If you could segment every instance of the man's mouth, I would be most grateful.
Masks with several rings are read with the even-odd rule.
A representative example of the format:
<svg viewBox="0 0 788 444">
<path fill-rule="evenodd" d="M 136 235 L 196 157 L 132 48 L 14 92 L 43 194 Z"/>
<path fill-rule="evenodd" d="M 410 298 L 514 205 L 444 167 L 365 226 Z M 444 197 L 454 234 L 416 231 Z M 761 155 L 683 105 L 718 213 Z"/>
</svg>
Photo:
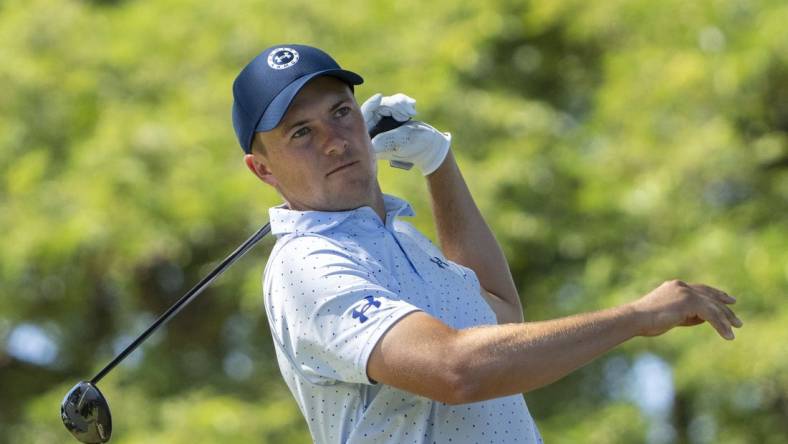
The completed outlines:
<svg viewBox="0 0 788 444">
<path fill-rule="evenodd" d="M 342 165 L 332 170 L 328 173 L 325 175 L 328 176 L 334 173 L 342 170 L 346 168 L 356 164 L 359 161 L 355 161 L 345 164 Z"/>
</svg>

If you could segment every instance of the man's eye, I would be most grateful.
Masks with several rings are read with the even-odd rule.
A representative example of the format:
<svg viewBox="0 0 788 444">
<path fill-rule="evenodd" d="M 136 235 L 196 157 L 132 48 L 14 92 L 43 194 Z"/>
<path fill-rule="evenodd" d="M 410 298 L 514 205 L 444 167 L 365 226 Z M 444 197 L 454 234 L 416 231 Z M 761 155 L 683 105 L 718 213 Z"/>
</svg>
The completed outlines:
<svg viewBox="0 0 788 444">
<path fill-rule="evenodd" d="M 302 137 L 306 135 L 311 131 L 308 127 L 303 127 L 299 129 L 294 133 L 293 132 L 292 138 L 298 138 Z"/>
<path fill-rule="evenodd" d="M 344 106 L 335 111 L 335 116 L 339 117 L 343 117 L 350 113 L 351 110 L 350 107 L 346 106 Z"/>
</svg>

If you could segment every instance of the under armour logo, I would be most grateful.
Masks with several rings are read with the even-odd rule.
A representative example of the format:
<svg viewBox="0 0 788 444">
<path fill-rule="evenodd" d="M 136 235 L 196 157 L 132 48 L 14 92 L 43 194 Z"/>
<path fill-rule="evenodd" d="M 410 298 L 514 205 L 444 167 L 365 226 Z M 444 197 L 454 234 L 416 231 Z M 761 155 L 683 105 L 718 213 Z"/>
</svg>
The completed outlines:
<svg viewBox="0 0 788 444">
<path fill-rule="evenodd" d="M 367 302 L 362 305 L 359 309 L 352 309 L 352 318 L 354 319 L 358 318 L 361 323 L 367 322 L 368 318 L 365 314 L 367 311 L 373 307 L 378 308 L 381 306 L 381 302 L 373 298 L 375 297 L 370 295 L 364 298 Z"/>
<path fill-rule="evenodd" d="M 293 57 L 292 53 L 288 52 L 284 52 L 282 53 L 274 56 L 275 63 L 282 64 L 289 62 Z"/>
<path fill-rule="evenodd" d="M 276 48 L 270 52 L 267 60 L 270 67 L 277 70 L 285 69 L 297 63 L 299 59 L 299 54 L 294 48 Z"/>
<path fill-rule="evenodd" d="M 434 263 L 442 269 L 446 268 L 449 264 L 445 262 L 438 257 L 436 256 L 429 260 Z"/>
</svg>

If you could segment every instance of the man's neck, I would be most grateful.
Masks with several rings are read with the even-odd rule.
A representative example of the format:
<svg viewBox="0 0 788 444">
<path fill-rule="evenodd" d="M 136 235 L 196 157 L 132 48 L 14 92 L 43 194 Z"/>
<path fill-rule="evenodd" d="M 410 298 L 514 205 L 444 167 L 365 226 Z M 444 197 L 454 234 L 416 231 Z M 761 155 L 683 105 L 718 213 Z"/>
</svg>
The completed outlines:
<svg viewBox="0 0 788 444">
<path fill-rule="evenodd" d="M 385 204 L 382 192 L 378 185 L 372 196 L 371 201 L 364 205 L 360 205 L 358 208 L 365 206 L 369 206 L 379 217 L 382 223 L 386 224 L 386 213 Z M 331 210 L 325 210 L 311 208 L 288 199 L 280 193 L 285 202 L 286 208 L 298 211 L 333 211 Z M 336 212 L 341 210 L 335 210 Z"/>
<path fill-rule="evenodd" d="M 380 218 L 380 219 L 384 225 L 386 222 L 386 214 L 385 205 L 382 192 L 378 188 L 378 192 L 375 195 L 374 200 L 371 207 L 376 213 Z"/>
</svg>

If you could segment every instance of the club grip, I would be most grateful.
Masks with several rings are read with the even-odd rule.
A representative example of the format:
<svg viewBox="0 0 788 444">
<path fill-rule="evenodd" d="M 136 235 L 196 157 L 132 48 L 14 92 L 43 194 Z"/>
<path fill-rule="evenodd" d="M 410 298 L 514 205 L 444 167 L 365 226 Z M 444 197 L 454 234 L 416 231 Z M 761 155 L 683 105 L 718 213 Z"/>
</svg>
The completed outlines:
<svg viewBox="0 0 788 444">
<path fill-rule="evenodd" d="M 379 134 L 388 131 L 392 130 L 406 123 L 410 120 L 400 122 L 393 118 L 389 116 L 383 116 L 380 120 L 373 128 L 369 130 L 370 138 L 373 138 Z"/>
</svg>

